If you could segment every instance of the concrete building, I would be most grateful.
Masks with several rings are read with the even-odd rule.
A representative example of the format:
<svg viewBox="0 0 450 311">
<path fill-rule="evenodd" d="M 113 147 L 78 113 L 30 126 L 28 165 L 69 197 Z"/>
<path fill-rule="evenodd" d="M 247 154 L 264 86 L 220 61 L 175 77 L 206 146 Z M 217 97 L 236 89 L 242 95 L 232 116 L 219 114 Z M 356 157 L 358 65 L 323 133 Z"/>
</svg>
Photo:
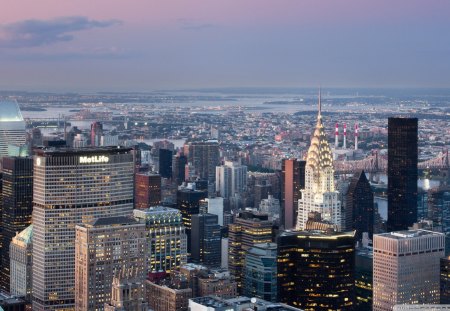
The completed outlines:
<svg viewBox="0 0 450 311">
<path fill-rule="evenodd" d="M 36 150 L 34 160 L 33 217 L 33 311 L 48 310 L 73 309 L 75 305 L 75 225 L 88 222 L 98 218 L 107 217 L 130 216 L 133 208 L 133 176 L 134 164 L 131 149 L 120 147 L 102 147 L 98 148 L 84 148 L 74 149 L 68 148 L 46 149 Z"/>
<path fill-rule="evenodd" d="M 144 210 L 134 210 L 134 217 L 138 220 L 146 225 L 147 244 L 146 248 L 147 268 L 148 273 L 171 272 L 187 262 L 187 237 L 182 220 L 182 216 L 179 210 L 161 206 L 157 206 Z"/>
<path fill-rule="evenodd" d="M 268 195 L 268 198 L 266 199 L 261 200 L 259 208 L 260 212 L 268 214 L 270 219 L 273 221 L 279 221 L 281 212 L 280 207 L 280 201 L 272 196 L 273 195 Z"/>
<path fill-rule="evenodd" d="M 298 201 L 301 195 L 300 190 L 304 189 L 305 183 L 305 173 L 306 161 L 295 159 L 282 159 L 282 174 L 281 187 L 282 191 L 281 198 L 282 212 L 281 219 L 285 229 L 291 229 L 295 227 L 298 211 Z"/>
<path fill-rule="evenodd" d="M 187 281 L 184 282 L 178 278 L 169 277 L 158 281 L 152 281 L 148 280 L 145 282 L 146 292 L 146 300 L 148 303 L 150 308 L 155 311 L 188 311 L 188 302 L 191 297 L 192 299 L 192 289 L 188 287 Z"/>
<path fill-rule="evenodd" d="M 135 176 L 135 209 L 148 209 L 149 207 L 161 205 L 161 176 L 158 174 L 149 172 L 145 173 L 137 173 Z"/>
<path fill-rule="evenodd" d="M 243 289 L 243 295 L 250 297 L 255 297 L 269 301 L 276 302 L 277 300 L 277 243 L 264 243 L 262 244 L 257 244 L 253 247 L 249 249 L 246 255 L 244 272 Z"/>
<path fill-rule="evenodd" d="M 144 280 L 146 276 L 146 245 L 147 247 L 145 224 L 139 223 L 131 217 L 109 217 L 105 218 L 100 218 L 87 223 L 76 226 L 75 250 L 75 310 L 101 310 L 105 303 L 111 302 L 112 283 L 116 272 L 122 270 L 123 268 L 132 269 L 137 279 Z"/>
<path fill-rule="evenodd" d="M 224 219 L 223 221 L 224 215 L 224 199 L 221 197 L 210 197 L 205 199 L 207 203 L 207 212 L 218 216 L 218 223 L 220 226 L 224 226 Z"/>
<path fill-rule="evenodd" d="M 444 256 L 445 242 L 444 234 L 431 231 L 421 230 L 408 230 L 374 235 L 373 262 L 373 311 L 380 311 L 391 310 L 397 304 L 437 304 L 440 300 L 439 286 L 440 264 L 440 258 Z"/>
<path fill-rule="evenodd" d="M 339 193 L 335 190 L 334 179 L 333 157 L 324 128 L 322 121 L 321 110 L 321 100 L 319 95 L 319 109 L 316 126 L 307 155 L 307 159 L 305 171 L 305 189 L 301 191 L 301 198 L 299 199 L 298 214 L 296 226 L 296 230 L 304 230 L 310 212 L 317 212 L 321 214 L 323 219 L 337 225 L 340 231 L 341 225 L 341 203 L 339 199 Z"/>
<path fill-rule="evenodd" d="M 0 101 L 0 138 L 0 159 L 5 156 L 19 156 L 19 154 L 11 154 L 9 151 L 9 146 L 11 145 L 20 146 L 26 144 L 26 135 L 25 122 L 19 108 L 17 102 L 13 101 Z"/>
<path fill-rule="evenodd" d="M 219 145 L 217 140 L 209 140 L 207 141 L 201 141 L 189 142 L 185 147 L 185 155 L 187 152 L 187 162 L 192 164 L 194 169 L 194 174 L 204 180 L 208 180 L 208 184 L 214 184 L 216 180 L 216 168 L 220 163 Z"/>
<path fill-rule="evenodd" d="M 25 297 L 26 302 L 31 303 L 32 293 L 32 256 L 33 224 L 14 236 L 10 245 L 10 290 L 11 295 Z"/>
<path fill-rule="evenodd" d="M 237 296 L 237 284 L 235 281 L 233 276 L 231 276 L 228 270 L 213 269 L 206 272 L 204 271 L 198 275 L 198 280 L 199 296 L 203 297 L 205 296 L 214 295 L 223 298 L 233 298 Z"/>
<path fill-rule="evenodd" d="M 229 161 L 225 161 L 224 165 L 218 166 L 216 168 L 216 192 L 222 197 L 228 199 L 236 196 L 242 194 L 246 190 L 247 180 L 247 166 L 241 164 L 236 162 Z"/>
<path fill-rule="evenodd" d="M 440 303 L 443 304 L 450 304 L 450 257 L 440 258 Z"/>
</svg>

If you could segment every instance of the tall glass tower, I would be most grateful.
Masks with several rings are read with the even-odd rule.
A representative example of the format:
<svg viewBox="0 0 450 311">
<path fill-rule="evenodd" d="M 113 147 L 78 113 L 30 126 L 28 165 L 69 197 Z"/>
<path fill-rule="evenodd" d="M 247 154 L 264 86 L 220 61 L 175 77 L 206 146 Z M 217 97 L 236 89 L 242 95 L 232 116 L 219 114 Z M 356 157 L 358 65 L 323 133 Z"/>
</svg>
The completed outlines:
<svg viewBox="0 0 450 311">
<path fill-rule="evenodd" d="M 17 102 L 13 101 L 0 101 L 0 159 L 5 156 L 10 155 L 20 155 L 18 154 L 10 154 L 8 151 L 10 145 L 20 146 L 25 144 L 26 140 L 26 136 L 25 123 Z"/>
<path fill-rule="evenodd" d="M 393 231 L 406 230 L 417 221 L 417 195 L 418 191 L 417 184 L 418 172 L 417 168 L 418 162 L 418 118 L 388 118 L 388 212 L 387 231 Z"/>
</svg>

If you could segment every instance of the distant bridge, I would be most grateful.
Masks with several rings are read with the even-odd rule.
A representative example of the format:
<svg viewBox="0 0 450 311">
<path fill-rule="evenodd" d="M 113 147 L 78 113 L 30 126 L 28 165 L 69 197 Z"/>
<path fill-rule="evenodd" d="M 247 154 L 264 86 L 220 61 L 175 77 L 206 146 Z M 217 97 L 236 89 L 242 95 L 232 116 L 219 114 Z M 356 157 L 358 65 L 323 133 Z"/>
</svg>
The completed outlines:
<svg viewBox="0 0 450 311">
<path fill-rule="evenodd" d="M 387 156 L 382 156 L 377 153 L 379 152 L 374 152 L 373 154 L 361 160 L 341 161 L 334 161 L 334 169 L 336 174 L 350 174 L 363 169 L 366 173 L 374 173 L 387 172 Z M 418 169 L 450 169 L 450 161 L 448 149 L 441 152 L 434 158 L 424 161 L 418 163 Z"/>
</svg>

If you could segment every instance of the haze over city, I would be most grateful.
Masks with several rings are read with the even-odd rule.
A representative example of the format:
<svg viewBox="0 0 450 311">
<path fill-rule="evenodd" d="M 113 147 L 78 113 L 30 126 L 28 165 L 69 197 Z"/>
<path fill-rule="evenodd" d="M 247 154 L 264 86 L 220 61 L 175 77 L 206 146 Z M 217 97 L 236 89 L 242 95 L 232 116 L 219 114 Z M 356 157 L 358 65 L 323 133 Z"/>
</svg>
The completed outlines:
<svg viewBox="0 0 450 311">
<path fill-rule="evenodd" d="M 0 14 L 0 65 L 2 69 L 0 89 L 44 91 L 147 91 L 159 89 L 228 87 L 315 87 L 321 84 L 333 87 L 447 87 L 450 81 L 450 63 L 449 58 L 450 2 L 437 0 L 363 1 L 352 0 L 338 1 L 308 1 L 286 0 L 212 1 L 196 0 L 154 1 L 132 0 L 128 2 L 103 0 L 94 1 L 20 0 L 3 2 Z"/>
</svg>

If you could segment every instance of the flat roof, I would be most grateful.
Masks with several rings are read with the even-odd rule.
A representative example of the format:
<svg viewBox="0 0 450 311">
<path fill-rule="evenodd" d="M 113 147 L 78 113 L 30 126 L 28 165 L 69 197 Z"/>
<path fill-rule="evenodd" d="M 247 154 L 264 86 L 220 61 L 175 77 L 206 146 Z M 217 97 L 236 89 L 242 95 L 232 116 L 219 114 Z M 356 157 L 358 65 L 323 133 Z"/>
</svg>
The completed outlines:
<svg viewBox="0 0 450 311">
<path fill-rule="evenodd" d="M 428 230 L 418 229 L 416 230 L 407 230 L 391 232 L 388 233 L 376 234 L 376 236 L 380 236 L 398 240 L 411 238 L 415 238 L 425 236 L 436 236 L 443 235 L 443 233 Z"/>
<path fill-rule="evenodd" d="M 125 153 L 131 152 L 132 148 L 119 146 L 107 146 L 103 147 L 86 147 L 76 148 L 66 147 L 54 148 L 56 147 L 38 148 L 33 150 L 37 155 L 50 157 L 51 156 L 79 155 L 90 154 L 102 154 L 106 153 L 110 154 Z"/>
</svg>

